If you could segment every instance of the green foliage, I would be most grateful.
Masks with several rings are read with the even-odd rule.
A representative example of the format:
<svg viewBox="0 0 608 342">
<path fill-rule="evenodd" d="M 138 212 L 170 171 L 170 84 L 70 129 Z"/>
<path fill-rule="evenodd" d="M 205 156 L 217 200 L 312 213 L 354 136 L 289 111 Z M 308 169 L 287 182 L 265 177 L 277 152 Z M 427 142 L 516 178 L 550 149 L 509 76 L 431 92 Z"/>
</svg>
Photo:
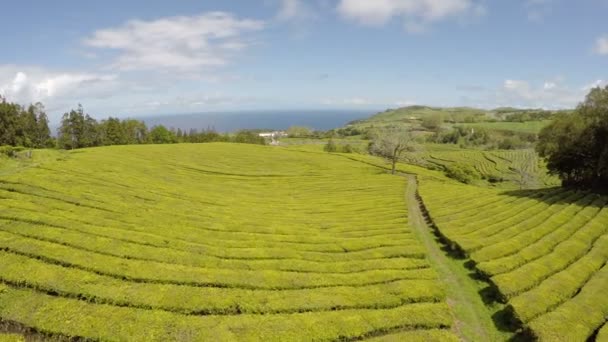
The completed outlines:
<svg viewBox="0 0 608 342">
<path fill-rule="evenodd" d="M 421 125 L 425 128 L 432 131 L 437 131 L 442 128 L 441 127 L 444 121 L 443 117 L 441 113 L 437 113 L 429 115 L 423 117 L 421 121 Z"/>
<path fill-rule="evenodd" d="M 49 147 L 53 144 L 48 126 L 48 120 L 43 106 L 39 103 L 30 106 L 26 109 L 17 104 L 8 102 L 0 96 L 0 145 L 21 146 L 32 148 L 42 148 Z"/>
<path fill-rule="evenodd" d="M 289 137 L 298 138 L 303 138 L 312 136 L 313 132 L 311 128 L 303 126 L 290 126 L 286 131 L 286 132 Z"/>
<path fill-rule="evenodd" d="M 235 136 L 233 141 L 237 143 L 241 143 L 254 144 L 263 145 L 267 144 L 265 139 L 254 132 L 246 130 L 243 130 L 238 132 Z"/>
<path fill-rule="evenodd" d="M 541 131 L 537 148 L 539 154 L 547 160 L 547 166 L 552 173 L 558 175 L 562 181 L 564 186 L 570 186 L 589 189 L 608 193 L 608 87 L 592 89 L 584 102 L 580 104 L 575 112 L 571 114 L 563 114 L 557 117 L 555 121 Z"/>
<path fill-rule="evenodd" d="M 13 146 L 0 146 L 0 155 L 4 155 L 8 157 L 16 157 L 18 153 L 24 150 L 26 148 L 18 146 L 17 147 Z"/>
<path fill-rule="evenodd" d="M 61 121 L 61 125 L 58 131 L 58 147 L 65 149 L 74 149 L 99 146 L 103 145 L 103 137 L 102 132 L 98 125 L 97 121 L 84 112 L 83 106 L 79 105 L 77 109 L 64 114 Z"/>
<path fill-rule="evenodd" d="M 344 144 L 346 145 L 342 145 L 342 151 L 340 152 L 347 153 L 352 153 L 356 152 L 356 148 L 350 144 Z"/>
<path fill-rule="evenodd" d="M 400 128 L 388 128 L 374 132 L 373 138 L 370 144 L 369 149 L 370 154 L 380 156 L 389 159 L 392 164 L 391 172 L 395 175 L 396 169 L 396 164 L 405 152 L 414 152 L 418 147 L 412 132 L 406 129 Z"/>
<path fill-rule="evenodd" d="M 168 129 L 162 125 L 159 125 L 152 127 L 149 133 L 149 142 L 156 144 L 166 144 L 177 143 L 177 139 L 176 134 Z"/>
<path fill-rule="evenodd" d="M 329 139 L 327 143 L 324 147 L 324 151 L 331 153 L 337 152 L 338 151 L 338 147 L 335 142 L 331 139 Z"/>
<path fill-rule="evenodd" d="M 473 183 L 481 178 L 478 172 L 471 166 L 467 164 L 459 163 L 456 163 L 446 166 L 445 172 L 446 176 L 447 176 L 465 184 L 469 184 Z"/>
</svg>

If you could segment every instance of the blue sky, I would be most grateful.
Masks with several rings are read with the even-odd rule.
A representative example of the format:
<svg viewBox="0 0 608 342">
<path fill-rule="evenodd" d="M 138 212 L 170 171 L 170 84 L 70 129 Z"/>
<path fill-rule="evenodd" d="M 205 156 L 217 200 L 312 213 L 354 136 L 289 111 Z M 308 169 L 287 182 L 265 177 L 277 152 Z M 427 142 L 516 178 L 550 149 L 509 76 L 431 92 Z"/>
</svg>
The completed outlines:
<svg viewBox="0 0 608 342">
<path fill-rule="evenodd" d="M 0 32 L 4 32 L 0 54 L 0 94 L 12 101 L 23 103 L 42 101 L 55 121 L 63 112 L 81 103 L 95 117 L 270 109 L 381 109 L 412 104 L 485 107 L 510 106 L 556 108 L 574 107 L 592 86 L 606 84 L 608 77 L 608 0 L 259 0 L 104 1 L 100 2 L 59 0 L 55 1 L 3 1 Z"/>
</svg>

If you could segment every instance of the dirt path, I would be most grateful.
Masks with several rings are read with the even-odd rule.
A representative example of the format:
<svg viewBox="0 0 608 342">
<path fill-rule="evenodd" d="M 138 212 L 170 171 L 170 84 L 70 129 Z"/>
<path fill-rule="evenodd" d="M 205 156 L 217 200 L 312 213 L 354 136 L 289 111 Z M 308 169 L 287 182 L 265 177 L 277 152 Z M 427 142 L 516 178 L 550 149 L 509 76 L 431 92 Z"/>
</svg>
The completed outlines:
<svg viewBox="0 0 608 342">
<path fill-rule="evenodd" d="M 465 260 L 458 260 L 450 257 L 441 249 L 441 245 L 437 240 L 425 218 L 421 209 L 422 203 L 416 198 L 417 186 L 416 176 L 411 175 L 405 175 L 408 181 L 406 196 L 408 207 L 409 222 L 412 229 L 426 248 L 428 257 L 432 266 L 437 272 L 446 289 L 447 301 L 453 312 L 455 323 L 453 330 L 463 341 L 493 341 L 508 340 L 510 334 L 501 332 L 496 328 L 492 320 L 492 311 L 484 303 L 479 293 L 483 285 L 469 277 L 470 271 L 464 267 Z"/>
</svg>

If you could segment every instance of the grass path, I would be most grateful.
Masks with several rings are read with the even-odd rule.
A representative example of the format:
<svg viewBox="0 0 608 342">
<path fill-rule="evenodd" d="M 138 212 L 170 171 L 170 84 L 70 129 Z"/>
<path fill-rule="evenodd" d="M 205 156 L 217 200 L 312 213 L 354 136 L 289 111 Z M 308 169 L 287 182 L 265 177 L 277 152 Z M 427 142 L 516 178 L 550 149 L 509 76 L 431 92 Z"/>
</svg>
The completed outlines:
<svg viewBox="0 0 608 342">
<path fill-rule="evenodd" d="M 421 207 L 422 203 L 417 199 L 417 181 L 414 175 L 406 175 L 408 182 L 406 195 L 407 199 L 410 224 L 412 229 L 426 248 L 428 257 L 432 266 L 437 272 L 446 289 L 448 303 L 452 309 L 455 323 L 453 330 L 463 341 L 496 341 L 507 340 L 512 337 L 512 333 L 500 331 L 493 322 L 492 316 L 502 308 L 489 307 L 485 305 L 479 292 L 488 285 L 473 279 L 469 276 L 470 271 L 464 266 L 466 260 L 459 260 L 446 255 L 423 214 Z"/>
</svg>

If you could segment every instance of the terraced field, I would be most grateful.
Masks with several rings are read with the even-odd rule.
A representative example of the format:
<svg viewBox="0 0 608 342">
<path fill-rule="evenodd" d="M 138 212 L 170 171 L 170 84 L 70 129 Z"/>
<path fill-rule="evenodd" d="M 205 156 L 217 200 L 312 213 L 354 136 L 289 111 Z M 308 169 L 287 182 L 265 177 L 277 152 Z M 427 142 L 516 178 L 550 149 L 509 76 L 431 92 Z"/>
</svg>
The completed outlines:
<svg viewBox="0 0 608 342">
<path fill-rule="evenodd" d="M 608 301 L 608 198 L 597 195 L 552 188 L 541 190 L 515 191 L 500 191 L 456 184 L 452 182 L 426 177 L 420 182 L 420 193 L 439 231 L 455 248 L 460 249 L 474 262 L 478 273 L 488 278 L 495 287 L 494 292 L 498 299 L 508 304 L 508 308 L 533 337 L 548 341 L 584 341 L 588 339 L 601 341 L 607 339 Z"/>
<path fill-rule="evenodd" d="M 533 188 L 539 188 L 549 186 L 554 186 L 559 184 L 557 177 L 548 175 L 546 167 L 534 150 L 500 150 L 492 151 L 470 150 L 460 150 L 433 151 L 432 149 L 423 153 L 418 157 L 423 162 L 441 166 L 449 166 L 455 163 L 471 165 L 480 175 L 486 178 L 492 177 L 497 178 L 502 178 L 507 181 L 518 182 L 522 176 L 526 177 L 527 186 Z"/>
<path fill-rule="evenodd" d="M 2 326 L 17 331 L 27 327 L 39 334 L 107 340 L 167 341 L 172 340 L 357 340 L 371 338 L 382 340 L 454 340 L 452 313 L 447 304 L 444 289 L 427 259 L 425 249 L 409 229 L 404 178 L 387 175 L 374 166 L 326 154 L 307 153 L 260 146 L 219 144 L 111 147 L 80 150 L 25 168 L 12 168 L 0 176 L 0 314 Z"/>
</svg>

